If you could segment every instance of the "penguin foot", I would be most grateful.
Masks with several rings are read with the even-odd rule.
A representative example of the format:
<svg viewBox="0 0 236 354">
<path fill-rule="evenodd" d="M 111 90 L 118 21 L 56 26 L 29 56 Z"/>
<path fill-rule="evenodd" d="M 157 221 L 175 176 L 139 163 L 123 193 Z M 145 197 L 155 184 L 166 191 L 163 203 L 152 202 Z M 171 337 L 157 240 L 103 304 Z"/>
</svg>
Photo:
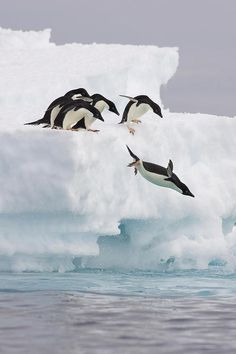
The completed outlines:
<svg viewBox="0 0 236 354">
<path fill-rule="evenodd" d="M 135 131 L 135 129 L 128 127 L 129 132 L 133 135 L 134 135 Z"/>
<path fill-rule="evenodd" d="M 95 132 L 99 132 L 100 130 L 87 129 L 87 131 Z"/>
<path fill-rule="evenodd" d="M 131 121 L 138 124 L 143 122 L 142 121 L 137 119 L 134 119 Z"/>
<path fill-rule="evenodd" d="M 72 131 L 79 131 L 79 129 L 69 128 L 63 130 Z"/>
</svg>

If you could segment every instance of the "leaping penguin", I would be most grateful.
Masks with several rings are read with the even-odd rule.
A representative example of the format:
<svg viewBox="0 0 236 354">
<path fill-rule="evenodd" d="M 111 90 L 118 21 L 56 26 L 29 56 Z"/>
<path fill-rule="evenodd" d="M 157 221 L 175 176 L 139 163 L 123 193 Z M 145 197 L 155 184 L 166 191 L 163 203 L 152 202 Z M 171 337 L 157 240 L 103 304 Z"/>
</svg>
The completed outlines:
<svg viewBox="0 0 236 354">
<path fill-rule="evenodd" d="M 125 97 L 129 99 L 131 101 L 126 105 L 121 122 L 118 124 L 121 124 L 127 122 L 127 126 L 130 133 L 134 134 L 135 130 L 129 126 L 131 122 L 137 123 L 137 124 L 142 122 L 137 118 L 139 118 L 143 115 L 150 110 L 154 110 L 152 111 L 163 119 L 160 106 L 149 98 L 148 96 L 144 95 L 139 95 L 133 98 L 133 97 L 128 96 L 124 95 L 120 95 L 121 97 Z"/>
<path fill-rule="evenodd" d="M 66 104 L 58 114 L 55 120 L 54 125 L 65 130 L 78 130 L 79 128 L 88 129 L 86 130 L 97 132 L 98 130 L 89 129 L 92 123 L 97 119 L 104 121 L 104 120 L 99 110 L 87 102 L 80 100 L 74 102 Z M 80 121 L 84 121 L 86 123 L 82 126 L 79 126 Z"/>
<path fill-rule="evenodd" d="M 87 91 L 83 88 L 78 88 L 80 89 L 75 89 L 68 91 L 65 95 L 60 97 L 56 99 L 50 104 L 42 118 L 36 121 L 25 123 L 25 125 L 34 125 L 45 124 L 45 127 L 51 126 L 53 129 L 55 119 L 62 108 L 65 104 L 72 102 L 75 100 L 82 99 L 90 102 L 93 100 L 89 98 L 89 95 Z"/>
<path fill-rule="evenodd" d="M 96 108 L 102 113 L 102 111 L 106 108 L 110 111 L 118 115 L 119 115 L 119 113 L 115 105 L 112 101 L 108 100 L 107 98 L 100 94 L 95 94 L 91 95 L 91 97 L 92 101 L 93 100 L 91 104 Z"/>
<path fill-rule="evenodd" d="M 130 149 L 127 145 L 126 145 L 130 155 L 135 160 L 127 166 L 135 168 L 135 176 L 137 173 L 137 171 L 146 179 L 152 183 L 160 186 L 173 189 L 182 194 L 188 196 L 195 197 L 194 196 L 185 184 L 181 182 L 177 175 L 173 173 L 173 164 L 170 159 L 167 168 L 151 163 L 143 161 L 136 156 Z"/>
</svg>

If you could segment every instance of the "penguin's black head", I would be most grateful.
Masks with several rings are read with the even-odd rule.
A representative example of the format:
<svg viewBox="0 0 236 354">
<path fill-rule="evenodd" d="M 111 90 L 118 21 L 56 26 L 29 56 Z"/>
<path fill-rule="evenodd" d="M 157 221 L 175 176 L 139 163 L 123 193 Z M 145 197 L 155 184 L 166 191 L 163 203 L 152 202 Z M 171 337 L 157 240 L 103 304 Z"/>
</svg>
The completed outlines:
<svg viewBox="0 0 236 354">
<path fill-rule="evenodd" d="M 101 101 L 105 101 L 106 100 L 105 97 L 100 94 L 96 94 L 98 93 L 91 95 L 92 101 L 93 99 L 92 105 L 94 106 L 97 102 Z"/>
<path fill-rule="evenodd" d="M 193 197 L 195 197 L 190 191 L 186 185 L 184 184 L 183 183 L 181 187 L 182 190 L 182 194 L 185 195 Z"/>
<path fill-rule="evenodd" d="M 153 101 L 152 106 L 153 112 L 162 118 L 163 118 L 160 106 L 154 102 Z"/>
<path fill-rule="evenodd" d="M 71 98 L 75 100 L 75 99 L 79 99 L 80 96 L 86 97 L 90 97 L 86 89 L 82 88 L 78 88 L 78 89 L 71 90 L 67 92 L 64 96 L 69 97 L 67 98 Z"/>
<path fill-rule="evenodd" d="M 118 115 L 119 116 L 120 115 L 115 105 L 112 101 L 107 100 L 107 104 L 109 105 L 109 111 L 110 111 Z"/>
<path fill-rule="evenodd" d="M 102 121 L 104 121 L 104 119 L 98 109 L 90 105 L 90 107 L 88 108 L 93 115 L 93 117 Z"/>
<path fill-rule="evenodd" d="M 119 113 L 115 105 L 112 101 L 108 100 L 107 98 L 100 94 L 94 94 L 90 97 L 93 99 L 93 106 L 95 106 L 97 102 L 102 101 L 104 101 L 108 106 L 109 107 L 108 110 L 118 115 L 119 115 Z"/>
<path fill-rule="evenodd" d="M 161 109 L 159 105 L 152 100 L 146 95 L 140 95 L 133 98 L 138 100 L 138 104 L 143 103 L 147 104 L 152 108 L 153 112 L 162 118 L 163 118 L 161 111 Z"/>
</svg>

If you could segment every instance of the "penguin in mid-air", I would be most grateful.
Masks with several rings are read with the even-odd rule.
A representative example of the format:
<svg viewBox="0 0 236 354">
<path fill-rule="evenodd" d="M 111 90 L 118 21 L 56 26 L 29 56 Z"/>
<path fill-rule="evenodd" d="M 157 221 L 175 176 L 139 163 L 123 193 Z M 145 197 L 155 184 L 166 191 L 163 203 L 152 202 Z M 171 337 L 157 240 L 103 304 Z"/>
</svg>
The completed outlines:
<svg viewBox="0 0 236 354">
<path fill-rule="evenodd" d="M 42 118 L 36 121 L 25 123 L 25 125 L 34 125 L 45 124 L 45 127 L 51 126 L 53 129 L 55 119 L 62 108 L 65 104 L 72 102 L 75 100 L 82 99 L 87 101 L 92 102 L 92 99 L 89 98 L 89 95 L 87 91 L 83 88 L 78 88 L 80 89 L 75 89 L 68 91 L 65 95 L 60 97 L 56 99 L 50 104 Z"/>
<path fill-rule="evenodd" d="M 173 189 L 184 195 L 195 197 L 193 195 L 185 184 L 181 182 L 177 175 L 173 173 L 173 164 L 170 159 L 167 168 L 151 163 L 143 161 L 136 156 L 131 150 L 127 145 L 128 152 L 135 161 L 131 163 L 127 167 L 135 167 L 135 174 L 137 174 L 137 171 L 146 179 L 152 183 L 160 186 Z"/>
<path fill-rule="evenodd" d="M 58 114 L 54 122 L 54 126 L 66 130 L 77 130 L 80 128 L 87 129 L 87 130 L 96 132 L 99 130 L 94 130 L 90 129 L 91 124 L 97 119 L 104 121 L 102 116 L 98 109 L 93 106 L 89 103 L 82 100 L 78 100 L 71 103 L 66 104 L 61 110 Z M 79 127 L 78 122 L 83 121 L 85 122 L 84 126 Z"/>
<path fill-rule="evenodd" d="M 160 106 L 149 98 L 148 96 L 144 95 L 139 95 L 133 98 L 133 97 L 128 96 L 124 95 L 120 95 L 121 97 L 125 97 L 129 99 L 131 101 L 126 105 L 121 122 L 118 124 L 121 124 L 127 122 L 127 126 L 130 133 L 134 134 L 135 130 L 129 126 L 131 122 L 137 123 L 137 124 L 142 122 L 137 118 L 139 118 L 143 115 L 150 110 L 151 110 L 156 114 L 162 118 L 163 118 Z"/>
</svg>

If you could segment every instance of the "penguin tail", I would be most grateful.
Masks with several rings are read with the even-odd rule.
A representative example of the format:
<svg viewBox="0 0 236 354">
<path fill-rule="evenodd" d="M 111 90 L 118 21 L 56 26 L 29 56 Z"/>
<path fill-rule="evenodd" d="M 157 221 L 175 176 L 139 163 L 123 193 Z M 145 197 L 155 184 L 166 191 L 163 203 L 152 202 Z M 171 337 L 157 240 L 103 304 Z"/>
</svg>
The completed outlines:
<svg viewBox="0 0 236 354">
<path fill-rule="evenodd" d="M 46 123 L 44 122 L 44 118 L 42 118 L 36 121 L 25 123 L 23 124 L 26 125 L 38 125 L 42 123 Z"/>
<path fill-rule="evenodd" d="M 128 167 L 131 167 L 135 165 L 137 161 L 138 162 L 140 160 L 131 150 L 126 144 L 127 150 L 128 148 L 129 153 L 131 156 L 135 161 L 129 164 L 128 163 Z"/>
</svg>

